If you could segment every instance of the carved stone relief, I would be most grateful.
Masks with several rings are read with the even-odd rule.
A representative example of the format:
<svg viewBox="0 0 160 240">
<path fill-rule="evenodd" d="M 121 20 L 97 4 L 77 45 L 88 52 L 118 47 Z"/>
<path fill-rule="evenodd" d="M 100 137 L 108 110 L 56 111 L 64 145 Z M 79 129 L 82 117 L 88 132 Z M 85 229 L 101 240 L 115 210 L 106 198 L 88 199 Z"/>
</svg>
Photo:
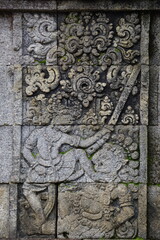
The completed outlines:
<svg viewBox="0 0 160 240">
<path fill-rule="evenodd" d="M 42 185 L 40 184 L 31 184 L 25 183 L 23 186 L 23 196 L 19 201 L 20 212 L 19 216 L 20 226 L 20 234 L 21 236 L 38 234 L 55 236 L 56 220 L 56 188 L 54 184 L 50 184 L 46 183 Z"/>
<path fill-rule="evenodd" d="M 88 182 L 98 181 L 99 182 L 126 182 L 131 181 L 138 182 L 139 178 L 139 164 L 140 166 L 138 145 L 139 143 L 139 127 L 126 127 L 120 126 L 115 128 L 115 131 L 112 126 L 108 125 L 99 130 L 93 130 L 91 125 L 87 127 L 83 125 L 76 127 L 72 130 L 71 126 L 50 125 L 33 130 L 25 142 L 22 152 L 25 160 L 27 163 L 26 165 L 23 159 L 22 164 L 22 180 L 27 179 L 26 181 L 31 183 L 34 182 L 38 183 L 71 181 Z M 90 130 L 90 134 L 88 133 L 84 137 L 83 132 Z M 23 175 L 23 172 L 28 173 Z"/>
<path fill-rule="evenodd" d="M 62 184 L 59 189 L 59 206 L 58 233 L 58 237 L 61 238 L 103 238 L 133 238 L 137 235 L 137 220 L 136 213 L 137 209 L 138 187 L 132 184 L 131 186 L 127 186 L 123 184 L 116 185 L 112 184 L 82 184 Z"/>
<path fill-rule="evenodd" d="M 25 83 L 24 94 L 25 103 L 24 112 L 24 122 L 30 124 L 42 125 L 51 123 L 52 119 L 58 118 L 58 124 L 89 124 L 91 117 L 95 123 L 100 124 L 110 123 L 116 124 L 119 119 L 119 123 L 136 125 L 139 121 L 139 77 L 138 77 L 140 69 L 139 64 L 139 58 L 140 22 L 137 14 L 132 14 L 120 17 L 114 23 L 112 22 L 113 16 L 108 17 L 106 13 L 95 13 L 70 13 L 64 19 L 64 21 L 59 23 L 58 30 L 55 27 L 56 24 L 55 19 L 44 15 L 24 15 L 27 22 L 27 33 L 34 43 L 27 46 L 28 56 L 34 57 L 34 66 L 27 66 L 24 72 L 24 79 Z M 124 115 L 120 121 L 119 118 L 124 107 L 126 105 Z M 44 55 L 38 54 L 40 48 Z M 111 117 L 117 115 L 114 121 Z"/>
<path fill-rule="evenodd" d="M 140 104 L 141 87 L 140 64 L 140 33 L 141 29 L 140 16 L 134 13 L 125 14 L 119 13 L 116 18 L 110 13 L 94 12 L 87 12 L 79 13 L 74 12 L 70 13 L 62 13 L 57 17 L 53 14 L 24 14 L 24 57 L 23 80 L 23 112 L 21 173 L 20 178 L 22 185 L 19 204 L 21 210 L 19 218 L 20 222 L 20 235 L 53 235 L 55 238 L 57 229 L 59 238 L 132 238 L 137 237 L 138 225 L 137 214 L 138 188 L 135 184 L 141 182 L 142 159 L 142 142 L 146 143 L 141 129 Z"/>
</svg>

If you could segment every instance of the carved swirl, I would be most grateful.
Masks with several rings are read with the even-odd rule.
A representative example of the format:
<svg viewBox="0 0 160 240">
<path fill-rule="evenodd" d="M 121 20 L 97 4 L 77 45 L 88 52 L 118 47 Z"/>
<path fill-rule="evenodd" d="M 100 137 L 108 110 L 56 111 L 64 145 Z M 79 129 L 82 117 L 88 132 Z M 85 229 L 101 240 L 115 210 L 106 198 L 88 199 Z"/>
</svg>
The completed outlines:
<svg viewBox="0 0 160 240">
<path fill-rule="evenodd" d="M 57 87 L 59 83 L 60 79 L 60 77 L 58 69 L 55 67 L 47 67 L 47 73 L 49 76 L 50 77 L 46 77 L 45 74 L 45 69 L 41 68 L 43 67 L 39 65 L 38 66 L 32 67 L 28 67 L 28 73 L 26 76 L 25 80 L 28 85 L 26 88 L 26 94 L 30 96 L 34 94 L 33 93 L 40 89 L 43 92 L 49 92 Z"/>
</svg>

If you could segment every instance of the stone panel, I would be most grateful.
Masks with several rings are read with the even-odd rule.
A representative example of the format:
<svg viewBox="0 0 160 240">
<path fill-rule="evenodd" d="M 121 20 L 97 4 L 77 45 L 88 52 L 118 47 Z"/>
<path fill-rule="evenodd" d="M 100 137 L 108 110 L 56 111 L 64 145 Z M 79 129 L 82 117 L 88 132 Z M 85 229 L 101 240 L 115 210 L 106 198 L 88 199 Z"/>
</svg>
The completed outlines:
<svg viewBox="0 0 160 240">
<path fill-rule="evenodd" d="M 22 184 L 19 188 L 19 207 L 20 237 L 53 235 L 64 238 L 133 238 L 138 236 L 146 239 L 146 190 L 145 185 L 147 181 L 147 136 L 148 114 L 148 89 L 149 85 L 148 48 L 150 19 L 148 14 L 127 13 L 119 12 L 116 17 L 112 12 L 100 12 L 61 12 L 57 14 L 53 13 L 24 13 L 23 18 L 23 120 L 21 146 L 20 180 Z M 77 205 L 72 217 L 71 210 L 75 200 Z M 89 205 L 84 204 L 89 204 L 91 211 L 80 213 Z M 59 207 L 59 216 L 56 215 Z M 145 203 L 142 210 L 142 203 Z"/>
<path fill-rule="evenodd" d="M 135 125 L 140 124 L 147 124 L 148 94 L 148 68 L 142 65 L 142 75 L 140 79 L 140 44 L 141 19 L 138 14 L 125 15 L 121 13 L 117 14 L 116 20 L 113 14 L 107 13 L 75 13 L 71 13 L 63 14 L 58 17 L 58 44 L 56 40 L 57 33 L 55 16 L 48 15 L 24 15 L 24 54 L 29 51 L 26 56 L 28 60 L 26 69 L 23 70 L 24 88 L 23 92 L 24 106 L 24 124 L 37 125 L 60 124 L 91 124 L 95 125 L 112 124 L 131 124 Z M 142 39 L 147 38 L 149 22 L 143 24 Z M 129 39 L 122 35 L 126 28 L 129 29 Z M 44 35 L 41 34 L 41 24 L 46 25 L 46 31 Z M 143 56 L 143 63 L 148 63 L 148 52 L 146 52 L 146 60 Z M 145 49 L 147 44 L 147 40 L 141 44 Z"/>
<path fill-rule="evenodd" d="M 125 182 L 146 183 L 147 163 L 147 141 L 146 126 L 137 127 L 117 125 L 114 129 L 112 126 L 108 125 L 98 130 L 91 125 L 80 125 L 76 126 L 64 125 L 52 126 L 48 126 L 39 127 L 31 126 L 26 126 L 22 128 L 22 146 L 21 150 L 22 154 L 21 163 L 21 176 L 20 178 L 22 182 L 26 181 L 30 183 L 35 182 L 37 183 L 70 181 L 87 182 L 99 181 L 106 182 Z"/>
<path fill-rule="evenodd" d="M 58 212 L 58 238 L 75 238 L 79 239 L 84 238 L 90 239 L 97 238 L 105 238 L 109 239 L 115 237 L 121 239 L 127 238 L 131 239 L 136 237 L 139 227 L 142 227 L 138 225 L 137 217 L 140 218 L 138 209 L 139 203 L 139 186 L 132 184 L 127 185 L 123 184 L 114 185 L 116 184 L 92 184 L 61 184 L 59 188 L 59 193 L 58 197 L 59 201 Z M 138 237 L 142 236 L 140 233 Z M 140 202 L 141 208 L 142 206 Z"/>
</svg>

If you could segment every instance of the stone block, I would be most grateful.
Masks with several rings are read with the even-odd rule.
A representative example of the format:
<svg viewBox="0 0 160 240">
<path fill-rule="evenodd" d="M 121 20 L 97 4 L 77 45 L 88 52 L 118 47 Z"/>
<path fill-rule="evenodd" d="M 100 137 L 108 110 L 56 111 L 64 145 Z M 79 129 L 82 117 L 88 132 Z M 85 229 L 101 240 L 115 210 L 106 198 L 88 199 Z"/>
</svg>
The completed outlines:
<svg viewBox="0 0 160 240">
<path fill-rule="evenodd" d="M 108 239 L 116 237 L 120 239 L 129 238 L 129 239 L 137 237 L 137 230 L 139 229 L 138 220 L 137 218 L 145 218 L 145 215 L 139 216 L 138 208 L 139 204 L 139 187 L 133 184 L 127 184 L 129 185 L 121 184 L 116 185 L 114 184 L 94 184 L 61 184 L 59 188 L 59 192 L 58 197 L 59 201 L 58 208 L 58 238 L 74 238 L 78 239 L 85 238 L 89 239 L 98 238 L 104 238 Z M 141 232 L 138 237 L 142 236 Z M 143 208 L 146 208 L 145 204 Z"/>
</svg>

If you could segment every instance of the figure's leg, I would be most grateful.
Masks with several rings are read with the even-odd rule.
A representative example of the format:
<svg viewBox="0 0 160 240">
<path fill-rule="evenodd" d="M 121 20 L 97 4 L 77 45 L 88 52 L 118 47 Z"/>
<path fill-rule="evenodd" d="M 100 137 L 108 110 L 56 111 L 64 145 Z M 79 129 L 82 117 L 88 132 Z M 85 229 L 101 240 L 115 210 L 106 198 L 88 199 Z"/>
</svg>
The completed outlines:
<svg viewBox="0 0 160 240">
<path fill-rule="evenodd" d="M 92 164 L 91 160 L 89 159 L 88 158 L 85 151 L 82 149 L 75 149 L 75 156 L 77 161 L 78 159 L 81 165 L 84 170 L 92 180 L 96 181 L 100 181 L 102 180 L 104 176 L 100 176 L 103 175 L 103 174 L 100 175 L 99 173 L 95 172 L 95 171 Z"/>
<path fill-rule="evenodd" d="M 41 200 L 37 193 L 38 192 L 42 191 L 44 188 L 43 186 L 43 189 L 39 189 L 39 191 L 38 191 L 34 189 L 34 185 L 32 184 L 25 183 L 23 189 L 24 187 L 23 193 L 30 205 L 30 206 L 34 212 L 35 214 L 36 220 L 38 225 L 42 225 L 45 221 L 45 218 L 43 209 L 41 204 Z M 27 184 L 27 188 L 26 186 Z"/>
</svg>

